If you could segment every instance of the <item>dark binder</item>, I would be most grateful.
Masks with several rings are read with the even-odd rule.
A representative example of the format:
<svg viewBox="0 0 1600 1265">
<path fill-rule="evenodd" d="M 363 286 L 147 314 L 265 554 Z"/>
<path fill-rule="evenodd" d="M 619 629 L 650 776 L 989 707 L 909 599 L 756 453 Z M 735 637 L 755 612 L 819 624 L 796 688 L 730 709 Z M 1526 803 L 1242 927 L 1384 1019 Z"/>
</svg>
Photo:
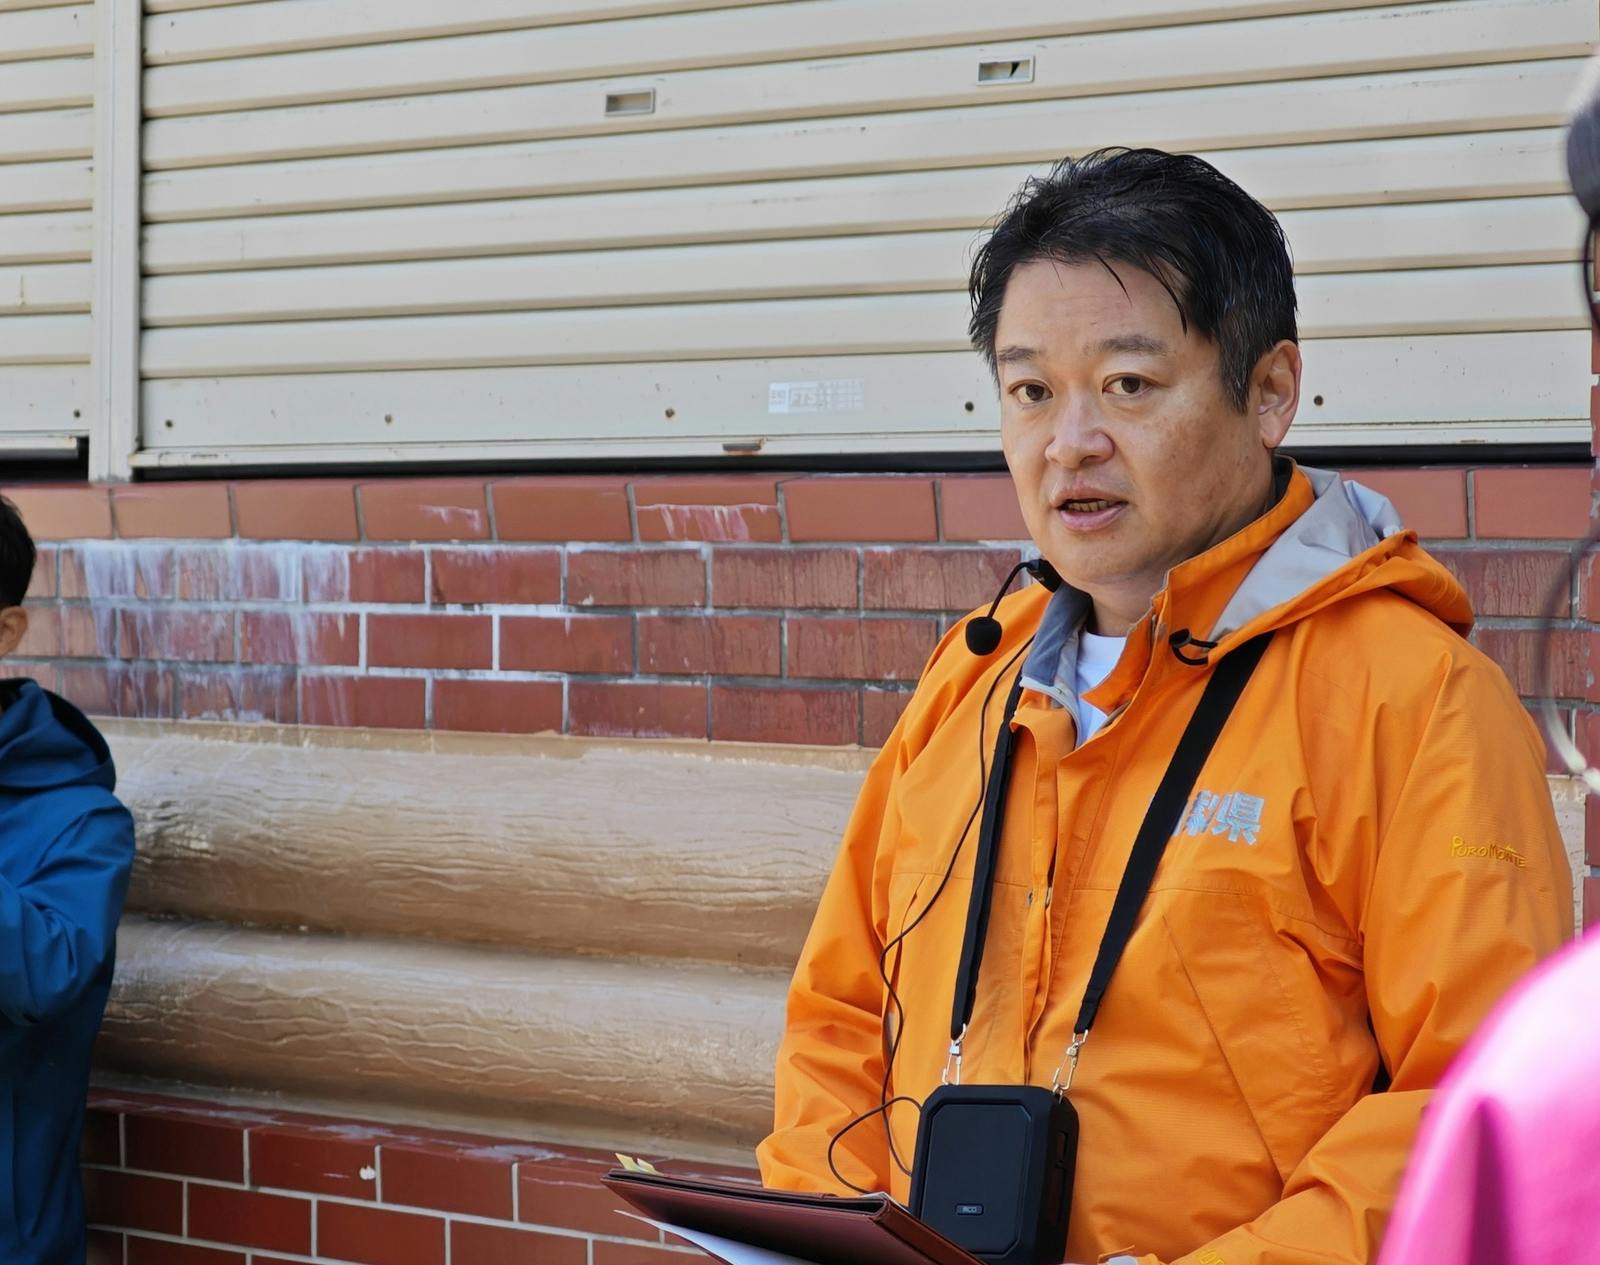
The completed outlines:
<svg viewBox="0 0 1600 1265">
<path fill-rule="evenodd" d="M 603 1183 L 649 1218 L 793 1256 L 822 1265 L 982 1265 L 977 1259 L 929 1227 L 885 1194 L 846 1197 L 770 1190 L 750 1185 L 706 1181 L 616 1169 L 605 1175 Z"/>
</svg>

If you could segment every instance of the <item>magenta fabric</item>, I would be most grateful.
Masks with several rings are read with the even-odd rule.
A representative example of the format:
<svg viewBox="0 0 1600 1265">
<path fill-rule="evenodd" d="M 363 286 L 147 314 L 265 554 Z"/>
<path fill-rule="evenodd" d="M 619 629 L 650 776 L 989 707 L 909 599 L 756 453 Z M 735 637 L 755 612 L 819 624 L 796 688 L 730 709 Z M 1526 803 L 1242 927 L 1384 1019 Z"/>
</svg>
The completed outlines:
<svg viewBox="0 0 1600 1265">
<path fill-rule="evenodd" d="M 1589 1265 L 1600 1262 L 1600 935 L 1591 934 L 1540 966 L 1500 1004 L 1451 1068 L 1427 1110 L 1383 1247 L 1381 1265 Z"/>
</svg>

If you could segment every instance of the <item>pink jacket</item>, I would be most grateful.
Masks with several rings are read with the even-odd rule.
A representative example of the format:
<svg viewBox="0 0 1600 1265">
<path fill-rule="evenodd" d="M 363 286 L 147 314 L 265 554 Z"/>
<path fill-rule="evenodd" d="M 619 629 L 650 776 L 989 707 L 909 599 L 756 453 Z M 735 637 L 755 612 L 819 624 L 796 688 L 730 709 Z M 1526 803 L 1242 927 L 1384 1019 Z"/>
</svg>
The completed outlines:
<svg viewBox="0 0 1600 1265">
<path fill-rule="evenodd" d="M 1494 1011 L 1442 1081 L 1425 1116 L 1384 1244 L 1382 1265 L 1580 1265 L 1600 1262 L 1600 957 L 1599 929 L 1531 973 Z"/>
</svg>

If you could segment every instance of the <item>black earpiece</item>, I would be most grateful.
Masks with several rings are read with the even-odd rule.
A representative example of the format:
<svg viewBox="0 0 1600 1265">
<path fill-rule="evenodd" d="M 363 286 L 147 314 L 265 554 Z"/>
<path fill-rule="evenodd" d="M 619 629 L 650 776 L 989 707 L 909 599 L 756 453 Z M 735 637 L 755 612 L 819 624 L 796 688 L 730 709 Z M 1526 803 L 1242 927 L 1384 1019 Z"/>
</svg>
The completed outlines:
<svg viewBox="0 0 1600 1265">
<path fill-rule="evenodd" d="M 1002 638 L 1002 626 L 994 616 L 999 604 L 1020 572 L 1025 570 L 1048 591 L 1053 592 L 1060 588 L 1063 579 L 1049 562 L 1040 557 L 1020 563 L 1010 571 L 991 605 L 988 614 L 971 619 L 965 629 L 966 645 L 970 652 L 980 657 L 992 654 L 999 645 Z"/>
</svg>

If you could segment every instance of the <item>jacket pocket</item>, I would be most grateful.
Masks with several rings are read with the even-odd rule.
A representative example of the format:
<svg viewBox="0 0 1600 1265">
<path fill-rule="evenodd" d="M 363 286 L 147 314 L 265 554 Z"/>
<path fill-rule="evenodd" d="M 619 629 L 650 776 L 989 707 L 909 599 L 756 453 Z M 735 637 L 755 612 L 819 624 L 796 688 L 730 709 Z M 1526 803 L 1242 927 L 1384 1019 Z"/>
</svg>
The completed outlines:
<svg viewBox="0 0 1600 1265">
<path fill-rule="evenodd" d="M 1267 910 L 1249 896 L 1223 892 L 1176 892 L 1161 911 L 1166 931 L 1212 1035 L 1283 1181 L 1339 1115 L 1324 1053 L 1317 1048 L 1278 953 L 1280 943 Z"/>
</svg>

